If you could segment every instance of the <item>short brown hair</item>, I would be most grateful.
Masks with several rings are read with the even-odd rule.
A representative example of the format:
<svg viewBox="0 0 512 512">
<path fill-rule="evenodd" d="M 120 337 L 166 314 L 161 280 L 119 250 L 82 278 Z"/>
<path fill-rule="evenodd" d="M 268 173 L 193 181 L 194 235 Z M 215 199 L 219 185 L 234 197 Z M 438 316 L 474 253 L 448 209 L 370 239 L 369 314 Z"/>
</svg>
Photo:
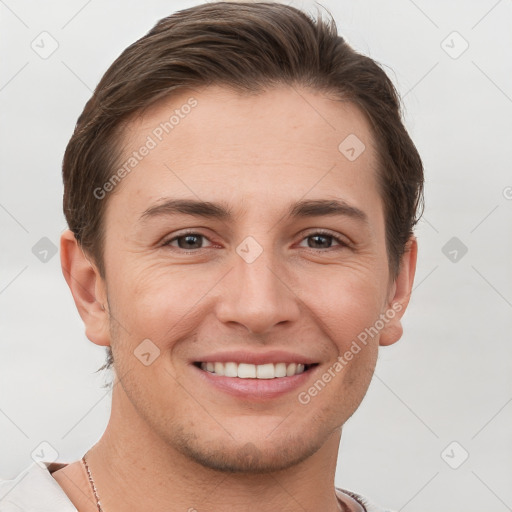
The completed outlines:
<svg viewBox="0 0 512 512">
<path fill-rule="evenodd" d="M 93 191 L 109 181 L 119 164 L 122 149 L 120 142 L 124 127 L 133 115 L 139 113 L 156 100 L 188 87 L 222 85 L 238 91 L 258 92 L 279 84 L 302 86 L 317 91 L 332 94 L 341 100 L 353 103 L 366 115 L 376 140 L 379 160 L 377 178 L 384 207 L 386 227 L 386 245 L 391 276 L 397 276 L 400 261 L 413 228 L 420 218 L 423 205 L 423 165 L 418 152 L 403 124 L 399 95 L 383 69 L 372 59 L 353 50 L 337 32 L 336 23 L 329 12 L 327 22 L 318 15 L 316 19 L 296 8 L 278 3 L 218 2 L 204 4 L 179 11 L 159 21 L 147 34 L 125 49 L 104 74 L 78 120 L 63 159 L 64 211 L 69 227 L 85 251 L 89 253 L 104 277 L 102 250 L 104 238 L 103 215 L 107 200 L 99 200 Z M 109 346 L 107 362 L 102 368 L 110 368 L 114 360 Z"/>
</svg>

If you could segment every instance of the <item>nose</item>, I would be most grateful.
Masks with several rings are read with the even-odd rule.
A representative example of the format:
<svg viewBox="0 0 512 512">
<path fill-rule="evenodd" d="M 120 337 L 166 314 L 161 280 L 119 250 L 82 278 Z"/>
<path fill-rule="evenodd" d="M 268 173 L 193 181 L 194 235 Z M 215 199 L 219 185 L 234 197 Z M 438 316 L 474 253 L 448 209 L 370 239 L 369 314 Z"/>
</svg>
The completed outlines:
<svg viewBox="0 0 512 512">
<path fill-rule="evenodd" d="M 283 267 L 283 262 L 272 255 L 270 250 L 264 250 L 257 259 L 249 263 L 237 254 L 234 255 L 234 267 L 223 281 L 222 291 L 217 304 L 217 319 L 226 324 L 238 324 L 244 326 L 251 334 L 265 334 L 277 325 L 296 322 L 300 316 L 300 300 L 295 291 L 288 272 Z"/>
</svg>

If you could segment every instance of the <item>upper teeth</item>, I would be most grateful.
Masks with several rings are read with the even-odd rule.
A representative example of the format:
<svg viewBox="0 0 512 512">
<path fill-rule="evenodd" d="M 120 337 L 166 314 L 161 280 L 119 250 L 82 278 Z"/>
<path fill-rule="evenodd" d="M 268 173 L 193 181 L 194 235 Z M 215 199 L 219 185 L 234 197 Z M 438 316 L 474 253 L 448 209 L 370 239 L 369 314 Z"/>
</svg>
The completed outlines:
<svg viewBox="0 0 512 512">
<path fill-rule="evenodd" d="M 245 378 L 269 379 L 296 375 L 305 371 L 305 364 L 295 363 L 278 363 L 276 364 L 270 363 L 258 365 L 244 363 L 226 362 L 202 362 L 201 369 L 221 376 Z"/>
</svg>

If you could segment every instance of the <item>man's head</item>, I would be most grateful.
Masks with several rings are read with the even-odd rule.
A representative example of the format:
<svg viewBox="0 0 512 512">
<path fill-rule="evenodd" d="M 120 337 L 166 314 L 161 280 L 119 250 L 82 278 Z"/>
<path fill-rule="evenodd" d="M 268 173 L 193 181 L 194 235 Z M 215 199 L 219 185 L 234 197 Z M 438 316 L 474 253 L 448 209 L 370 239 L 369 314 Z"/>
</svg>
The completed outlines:
<svg viewBox="0 0 512 512">
<path fill-rule="evenodd" d="M 415 270 L 416 246 L 412 233 L 422 195 L 422 162 L 400 119 L 399 102 L 391 81 L 373 60 L 355 53 L 337 34 L 334 23 L 315 22 L 296 9 L 280 4 L 240 4 L 218 3 L 189 8 L 161 21 L 144 37 L 125 50 L 106 73 L 79 119 L 64 159 L 64 210 L 71 230 L 62 237 L 63 268 L 91 341 L 111 348 L 124 406 L 179 452 L 207 466 L 236 471 L 285 468 L 314 454 L 357 408 L 367 390 L 377 358 L 378 345 L 392 344 L 401 337 L 400 319 L 407 306 Z M 279 379 L 229 379 L 208 372 L 254 371 L 253 362 L 261 372 L 286 370 L 294 374 L 294 363 L 307 364 L 305 373 Z"/>
</svg>

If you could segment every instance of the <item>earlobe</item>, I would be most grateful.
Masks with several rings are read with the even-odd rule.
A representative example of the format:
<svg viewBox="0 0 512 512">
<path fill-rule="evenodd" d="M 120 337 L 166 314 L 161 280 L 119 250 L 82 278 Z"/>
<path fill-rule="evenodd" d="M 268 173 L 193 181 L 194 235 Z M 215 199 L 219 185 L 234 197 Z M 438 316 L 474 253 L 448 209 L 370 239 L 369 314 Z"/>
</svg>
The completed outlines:
<svg viewBox="0 0 512 512">
<path fill-rule="evenodd" d="M 86 335 L 89 340 L 98 345 L 106 346 L 110 345 L 109 324 L 108 318 L 106 288 L 105 283 L 96 266 L 89 261 L 75 237 L 73 232 L 66 230 L 61 236 L 60 244 L 61 264 L 63 275 L 70 289 L 78 311 L 84 323 Z"/>
<path fill-rule="evenodd" d="M 406 245 L 404 254 L 402 255 L 399 273 L 392 286 L 389 301 L 386 312 L 386 317 L 388 321 L 382 330 L 380 336 L 379 345 L 384 346 L 391 345 L 399 340 L 403 333 L 403 328 L 401 323 L 401 319 L 409 303 L 410 298 L 414 281 L 417 259 L 417 241 L 415 236 L 411 236 Z"/>
</svg>

